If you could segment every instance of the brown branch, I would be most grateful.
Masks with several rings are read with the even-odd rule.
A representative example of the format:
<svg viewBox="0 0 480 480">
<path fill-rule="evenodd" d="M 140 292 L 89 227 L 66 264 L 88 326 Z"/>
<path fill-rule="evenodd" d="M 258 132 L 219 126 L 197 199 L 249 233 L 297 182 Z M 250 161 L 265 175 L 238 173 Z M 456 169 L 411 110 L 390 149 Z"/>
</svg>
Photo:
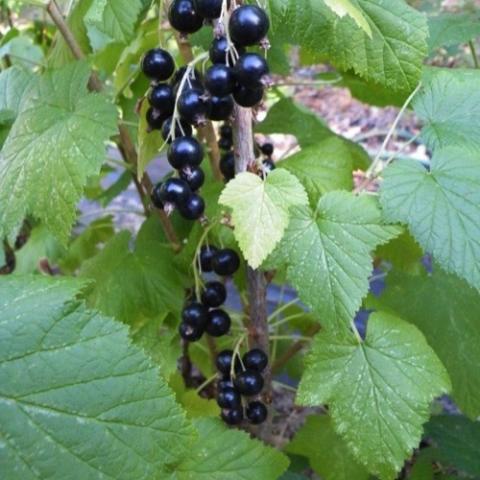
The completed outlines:
<svg viewBox="0 0 480 480">
<path fill-rule="evenodd" d="M 133 179 L 143 205 L 147 200 L 151 210 L 156 212 L 167 238 L 171 243 L 173 248 L 177 251 L 181 248 L 179 241 L 172 224 L 170 220 L 164 211 L 160 209 L 156 209 L 150 201 L 148 193 L 152 190 L 152 183 L 148 175 L 145 173 L 140 184 L 136 177 L 138 158 L 137 152 L 126 126 L 120 123 L 118 126 L 119 134 L 118 146 L 124 157 L 134 168 L 132 172 Z M 64 40 L 72 52 L 75 58 L 82 60 L 86 58 L 85 55 L 65 20 L 55 0 L 50 0 L 46 7 L 48 13 L 59 30 Z M 103 87 L 102 83 L 95 72 L 92 72 L 89 82 L 89 89 L 95 91 L 101 91 Z"/>
</svg>

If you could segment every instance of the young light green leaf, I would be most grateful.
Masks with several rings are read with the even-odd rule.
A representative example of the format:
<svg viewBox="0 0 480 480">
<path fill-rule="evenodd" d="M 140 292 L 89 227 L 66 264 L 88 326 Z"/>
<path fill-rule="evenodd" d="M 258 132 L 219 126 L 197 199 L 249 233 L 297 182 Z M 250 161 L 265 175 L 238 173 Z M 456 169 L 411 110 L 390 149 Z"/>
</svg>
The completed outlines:
<svg viewBox="0 0 480 480">
<path fill-rule="evenodd" d="M 190 453 L 179 465 L 175 465 L 170 479 L 181 480 L 239 480 L 252 479 L 275 480 L 288 468 L 288 459 L 280 452 L 265 445 L 256 439 L 252 439 L 244 432 L 227 428 L 217 419 L 204 418 L 196 420 L 194 424 L 198 431 L 199 441 L 192 446 Z"/>
<path fill-rule="evenodd" d="M 324 0 L 325 4 L 334 12 L 340 17 L 344 17 L 346 15 L 350 16 L 355 22 L 368 36 L 368 37 L 372 38 L 372 31 L 370 26 L 362 12 L 351 0 Z"/>
<path fill-rule="evenodd" d="M 343 439 L 335 432 L 331 419 L 326 415 L 312 415 L 307 418 L 306 422 L 296 434 L 292 441 L 286 446 L 286 452 L 295 454 L 307 457 L 313 470 L 324 480 L 367 480 L 369 475 L 366 469 L 358 463 L 348 451 L 347 446 Z"/>
<path fill-rule="evenodd" d="M 414 324 L 420 329 L 447 369 L 453 385 L 452 394 L 455 401 L 463 412 L 474 419 L 480 416 L 480 354 L 480 294 L 465 282 L 454 275 L 446 274 L 439 268 L 434 268 L 433 275 L 411 276 L 404 273 L 394 272 L 389 274 L 386 281 L 387 288 L 380 298 L 371 297 L 368 301 L 368 307 L 389 311 Z"/>
<path fill-rule="evenodd" d="M 13 480 L 21 480 L 42 478 L 63 479 L 109 478 L 113 479 L 158 478 L 164 465 L 177 461 L 188 449 L 193 433 L 171 391 L 142 351 L 129 342 L 127 327 L 93 311 L 88 311 L 83 304 L 73 299 L 83 285 L 80 281 L 29 276 L 4 278 L 0 283 L 0 434 L 2 441 L 0 456 L 3 477 Z"/>
<path fill-rule="evenodd" d="M 86 87 L 90 72 L 88 64 L 79 62 L 68 65 L 60 70 L 46 73 L 36 84 L 28 99 L 22 103 L 22 109 L 10 132 L 0 156 L 0 237 L 15 235 L 25 215 L 30 214 L 40 221 L 65 244 L 76 214 L 75 208 L 89 176 L 98 174 L 105 157 L 105 143 L 115 131 L 116 119 L 116 108 L 102 94 L 88 94 Z"/>
<path fill-rule="evenodd" d="M 398 161 L 385 170 L 381 194 L 381 201 L 385 211 L 385 216 L 389 221 L 406 223 L 413 235 L 425 251 L 432 253 L 438 263 L 448 271 L 455 273 L 465 279 L 473 286 L 480 290 L 480 157 L 477 151 L 464 147 L 448 147 L 437 151 L 432 160 L 430 173 L 418 162 L 408 160 Z"/>
<path fill-rule="evenodd" d="M 431 69 L 426 72 L 426 83 L 421 93 L 416 99 L 414 103 L 415 112 L 425 124 L 422 130 L 422 137 L 431 149 L 453 145 L 464 146 L 469 143 L 475 148 L 480 148 L 480 135 L 478 134 L 480 122 L 480 91 L 478 87 L 480 83 L 480 71 L 476 70 L 443 69 Z"/>
<path fill-rule="evenodd" d="M 430 414 L 429 407 L 433 398 L 449 391 L 450 383 L 447 372 L 417 328 L 393 316 L 385 314 L 372 314 L 369 320 L 367 336 L 364 342 L 359 343 L 353 334 L 339 335 L 333 332 L 323 331 L 316 336 L 308 358 L 306 370 L 300 384 L 297 399 L 303 405 L 315 405 L 328 404 L 336 431 L 344 438 L 355 457 L 372 473 L 384 480 L 392 480 L 421 439 L 423 423 L 427 421 Z"/>
<path fill-rule="evenodd" d="M 331 192 L 321 198 L 314 213 L 309 207 L 292 208 L 291 213 L 292 218 L 282 241 L 272 257 L 273 264 L 287 264 L 287 278 L 297 290 L 302 301 L 312 308 L 319 317 L 324 328 L 338 329 L 349 325 L 369 289 L 369 277 L 372 271 L 371 252 L 379 245 L 386 242 L 401 232 L 399 228 L 382 224 L 381 213 L 375 200 L 369 196 L 358 196 L 345 192 Z"/>
<path fill-rule="evenodd" d="M 277 169 L 268 174 L 264 181 L 257 175 L 247 172 L 241 173 L 228 183 L 220 196 L 219 203 L 232 208 L 232 219 L 235 226 L 234 235 L 247 261 L 252 268 L 258 268 L 282 238 L 290 219 L 289 208 L 293 206 L 299 206 L 308 204 L 308 199 L 304 189 L 296 177 L 285 170 Z"/>
</svg>

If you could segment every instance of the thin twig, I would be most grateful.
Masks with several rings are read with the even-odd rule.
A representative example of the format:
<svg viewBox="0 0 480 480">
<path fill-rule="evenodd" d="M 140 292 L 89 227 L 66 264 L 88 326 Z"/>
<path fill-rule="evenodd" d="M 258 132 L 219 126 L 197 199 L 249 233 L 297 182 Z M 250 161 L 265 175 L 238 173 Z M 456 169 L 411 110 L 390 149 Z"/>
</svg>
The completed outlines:
<svg viewBox="0 0 480 480">
<path fill-rule="evenodd" d="M 471 52 L 475 68 L 478 69 L 480 69 L 480 65 L 478 57 L 476 51 L 475 45 L 473 41 L 471 39 L 469 42 L 469 45 Z"/>
</svg>

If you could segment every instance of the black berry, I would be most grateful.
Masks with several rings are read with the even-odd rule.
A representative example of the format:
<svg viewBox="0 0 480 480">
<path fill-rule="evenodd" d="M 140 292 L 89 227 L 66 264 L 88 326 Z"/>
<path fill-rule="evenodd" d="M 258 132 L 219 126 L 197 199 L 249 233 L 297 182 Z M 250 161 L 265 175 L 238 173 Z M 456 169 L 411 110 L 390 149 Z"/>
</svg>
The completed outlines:
<svg viewBox="0 0 480 480">
<path fill-rule="evenodd" d="M 233 383 L 233 382 L 229 376 L 226 377 L 221 379 L 217 382 L 217 391 L 220 391 L 226 388 L 234 388 Z"/>
<path fill-rule="evenodd" d="M 235 88 L 233 95 L 235 102 L 239 105 L 246 108 L 250 108 L 256 105 L 263 99 L 264 91 L 263 87 L 254 88 L 252 89 L 240 84 L 238 84 Z"/>
<path fill-rule="evenodd" d="M 207 323 L 208 319 L 208 311 L 206 307 L 200 303 L 195 301 L 190 303 L 185 306 L 182 312 L 182 317 L 183 323 L 199 328 L 204 329 Z"/>
<path fill-rule="evenodd" d="M 222 0 L 195 0 L 195 5 L 197 10 L 199 14 L 208 19 L 215 19 L 219 18 L 221 14 L 222 4 Z M 228 2 L 228 6 L 231 4 Z"/>
<path fill-rule="evenodd" d="M 179 326 L 179 333 L 182 338 L 187 341 L 192 342 L 199 341 L 205 331 L 202 328 L 193 326 L 182 322 Z"/>
<path fill-rule="evenodd" d="M 162 184 L 161 182 L 154 186 L 154 187 L 151 194 L 151 199 L 153 204 L 156 208 L 163 209 L 164 205 L 162 201 L 162 196 L 161 192 Z"/>
<path fill-rule="evenodd" d="M 176 138 L 186 136 L 188 137 L 192 135 L 192 126 L 186 122 L 182 121 L 177 121 L 175 125 L 175 130 L 174 137 Z M 173 121 L 173 117 L 169 116 L 164 122 L 162 128 L 162 135 L 163 139 L 169 143 L 171 143 L 173 139 L 170 137 L 171 127 L 171 122 Z"/>
<path fill-rule="evenodd" d="M 277 168 L 273 160 L 269 158 L 264 160 L 263 161 L 263 166 L 267 173 Z"/>
<path fill-rule="evenodd" d="M 253 370 L 247 370 L 240 373 L 235 377 L 234 381 L 234 385 L 242 395 L 247 396 L 253 396 L 259 394 L 263 388 L 264 382 L 262 375 L 258 372 Z"/>
<path fill-rule="evenodd" d="M 224 250 L 219 250 L 213 259 L 212 264 L 214 272 L 221 276 L 228 276 L 232 275 L 239 269 L 240 263 L 240 259 L 238 255 L 234 250 L 228 249 L 222 249 Z"/>
<path fill-rule="evenodd" d="M 212 281 L 205 284 L 205 288 L 202 292 L 201 297 L 202 303 L 206 306 L 212 308 L 218 307 L 224 303 L 227 297 L 227 293 L 224 285 L 217 281 Z"/>
<path fill-rule="evenodd" d="M 170 53 L 160 48 L 156 48 L 148 51 L 143 58 L 141 67 L 144 74 L 150 78 L 157 81 L 164 81 L 171 77 L 175 69 L 174 61 Z"/>
<path fill-rule="evenodd" d="M 263 423 L 267 419 L 268 413 L 267 407 L 263 403 L 258 401 L 255 401 L 248 404 L 246 411 L 246 415 L 249 421 L 253 424 L 257 425 Z"/>
<path fill-rule="evenodd" d="M 264 57 L 256 53 L 244 53 L 238 60 L 234 68 L 235 76 L 240 84 L 252 89 L 258 88 L 262 86 L 267 75 L 268 75 L 269 71 L 268 65 Z"/>
<path fill-rule="evenodd" d="M 192 69 L 194 70 L 190 70 L 189 76 L 184 85 L 188 88 L 203 88 L 202 79 L 202 74 L 196 69 Z M 181 66 L 175 73 L 172 78 L 171 83 L 175 96 L 179 86 L 187 70 L 188 66 Z"/>
<path fill-rule="evenodd" d="M 229 27 L 230 36 L 235 43 L 242 46 L 250 46 L 259 43 L 266 35 L 270 26 L 268 17 L 265 11 L 256 5 L 245 5 L 235 9 L 230 18 Z"/>
<path fill-rule="evenodd" d="M 159 191 L 159 198 L 162 203 L 172 203 L 178 206 L 180 204 L 184 202 L 188 199 L 191 194 L 191 190 L 187 183 L 183 180 L 178 178 L 168 178 L 162 185 Z"/>
<path fill-rule="evenodd" d="M 209 50 L 209 55 L 210 59 L 213 64 L 227 64 L 227 55 L 230 64 L 234 63 L 233 60 L 233 56 L 231 52 L 228 48 L 228 42 L 227 38 L 222 36 L 214 39 Z M 245 52 L 245 48 L 236 46 L 237 54 L 241 55 Z"/>
<path fill-rule="evenodd" d="M 221 408 L 228 409 L 233 409 L 241 407 L 241 396 L 238 391 L 233 388 L 226 388 L 219 391 L 217 398 L 217 403 Z"/>
<path fill-rule="evenodd" d="M 224 350 L 217 354 L 216 361 L 216 366 L 219 371 L 225 375 L 230 375 L 233 355 L 233 350 Z"/>
<path fill-rule="evenodd" d="M 150 105 L 164 114 L 168 116 L 173 115 L 175 100 L 172 87 L 167 84 L 158 84 L 153 87 L 150 92 L 148 98 Z"/>
<path fill-rule="evenodd" d="M 147 124 L 151 130 L 158 130 L 162 129 L 164 123 L 168 115 L 166 115 L 162 112 L 154 108 L 148 108 L 146 115 Z"/>
<path fill-rule="evenodd" d="M 233 140 L 228 138 L 221 137 L 219 141 L 218 140 L 218 145 L 221 150 L 228 151 L 232 149 L 233 145 Z"/>
<path fill-rule="evenodd" d="M 212 272 L 213 270 L 212 261 L 214 256 L 218 251 L 217 247 L 211 246 L 206 246 L 206 245 L 201 247 L 200 254 L 200 263 L 202 272 Z"/>
<path fill-rule="evenodd" d="M 182 118 L 186 121 L 196 126 L 205 123 L 209 109 L 209 103 L 205 97 L 205 92 L 198 89 L 186 89 L 181 94 L 178 101 L 178 110 Z"/>
<path fill-rule="evenodd" d="M 235 79 L 233 71 L 231 68 L 223 64 L 215 64 L 209 68 L 205 74 L 205 78 L 204 80 L 206 89 L 214 96 L 224 96 L 232 93 L 235 85 Z"/>
<path fill-rule="evenodd" d="M 174 29 L 183 33 L 193 33 L 201 29 L 203 22 L 203 17 L 199 14 L 195 8 L 193 0 L 174 0 L 171 5 L 168 14 L 169 22 Z"/>
<path fill-rule="evenodd" d="M 205 181 L 205 175 L 203 171 L 200 167 L 195 167 L 193 168 L 188 168 L 180 172 L 180 177 L 187 182 L 193 193 L 200 189 L 203 185 Z"/>
<path fill-rule="evenodd" d="M 265 369 L 268 363 L 268 356 L 262 350 L 258 349 L 252 349 L 243 356 L 242 360 L 244 365 L 246 369 L 249 369 L 261 372 Z"/>
<path fill-rule="evenodd" d="M 224 311 L 220 309 L 211 310 L 208 314 L 208 320 L 206 330 L 208 334 L 214 337 L 219 337 L 224 335 L 228 333 L 230 329 L 231 324 L 231 320 L 228 314 Z"/>
<path fill-rule="evenodd" d="M 221 138 L 223 138 L 228 139 L 233 141 L 233 130 L 231 126 L 227 124 L 223 124 L 222 126 L 221 124 L 220 130 L 219 130 Z"/>
<path fill-rule="evenodd" d="M 193 137 L 179 137 L 173 141 L 168 150 L 167 157 L 169 162 L 172 167 L 179 170 L 188 167 L 194 167 L 199 166 L 203 159 L 203 149 L 199 142 Z"/>
<path fill-rule="evenodd" d="M 201 218 L 205 210 L 205 203 L 202 197 L 201 198 L 198 194 L 192 193 L 185 202 L 178 204 L 178 208 L 180 213 L 182 217 L 188 220 L 197 220 Z"/>
<path fill-rule="evenodd" d="M 264 144 L 260 146 L 260 149 L 263 154 L 267 156 L 271 156 L 272 155 L 274 151 L 274 147 L 273 144 L 269 143 L 264 143 Z"/>
<path fill-rule="evenodd" d="M 222 156 L 220 162 L 220 169 L 226 181 L 233 179 L 235 176 L 235 158 L 233 152 L 229 152 Z"/>
<path fill-rule="evenodd" d="M 243 420 L 243 410 L 242 408 L 238 408 L 236 409 L 223 409 L 221 413 L 221 416 L 224 422 L 229 425 L 236 425 L 240 424 Z"/>
<path fill-rule="evenodd" d="M 210 109 L 209 108 L 208 118 L 215 121 L 226 120 L 230 117 L 233 111 L 234 106 L 234 102 L 232 96 L 228 94 L 228 96 L 219 97 L 215 96 L 211 97 L 209 105 Z"/>
</svg>

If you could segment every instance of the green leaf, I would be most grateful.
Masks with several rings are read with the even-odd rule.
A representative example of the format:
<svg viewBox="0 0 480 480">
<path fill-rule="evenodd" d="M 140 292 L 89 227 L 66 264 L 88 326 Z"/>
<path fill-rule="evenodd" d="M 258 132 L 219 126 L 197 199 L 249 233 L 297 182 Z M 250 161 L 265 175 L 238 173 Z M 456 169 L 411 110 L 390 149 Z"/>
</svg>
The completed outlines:
<svg viewBox="0 0 480 480">
<path fill-rule="evenodd" d="M 360 344 L 353 334 L 340 335 L 323 331 L 315 337 L 311 351 L 308 357 L 306 370 L 299 387 L 297 399 L 302 405 L 319 405 L 327 403 L 337 432 L 344 438 L 355 457 L 372 473 L 383 479 L 392 479 L 421 440 L 423 423 L 427 421 L 430 414 L 429 407 L 432 400 L 450 389 L 448 374 L 417 328 L 393 316 L 385 314 L 372 314 L 369 320 L 366 340 Z"/>
<path fill-rule="evenodd" d="M 476 148 L 480 148 L 480 137 L 478 133 L 478 126 L 480 122 L 480 92 L 478 88 L 480 81 L 480 71 L 476 70 L 444 69 L 432 69 L 426 72 L 426 83 L 421 93 L 416 99 L 414 103 L 415 112 L 425 124 L 422 130 L 422 137 L 431 149 L 453 145 L 463 146 L 469 144 Z"/>
<path fill-rule="evenodd" d="M 437 448 L 435 452 L 435 459 L 443 463 L 445 463 L 476 477 L 480 477 L 480 460 L 478 454 L 478 447 L 480 444 L 480 423 L 458 415 L 452 416 L 443 415 L 433 417 L 426 426 L 426 433 L 433 441 Z"/>
<path fill-rule="evenodd" d="M 302 426 L 293 439 L 286 447 L 286 452 L 301 455 L 307 457 L 313 470 L 324 480 L 367 480 L 369 475 L 365 468 L 356 462 L 353 456 L 348 452 L 347 447 L 344 441 L 334 430 L 331 419 L 326 415 L 312 415 L 307 418 L 306 423 Z"/>
<path fill-rule="evenodd" d="M 349 15 L 362 30 L 372 39 L 372 32 L 371 28 L 369 24 L 366 20 L 361 10 L 350 0 L 324 0 L 325 4 L 334 12 L 340 17 L 344 17 L 345 15 Z"/>
<path fill-rule="evenodd" d="M 353 157 L 352 152 L 347 143 L 343 141 L 338 137 L 331 137 L 324 140 L 304 149 L 300 152 L 289 157 L 276 165 L 286 169 L 296 176 L 302 183 L 306 190 L 312 203 L 316 204 L 321 195 L 333 190 L 351 190 L 353 187 Z"/>
<path fill-rule="evenodd" d="M 288 468 L 288 460 L 281 452 L 266 446 L 258 440 L 251 439 L 246 433 L 239 430 L 232 430 L 225 427 L 218 419 L 199 419 L 193 422 L 199 433 L 199 441 L 192 447 L 189 455 L 184 458 L 183 462 L 175 466 L 171 478 L 177 480 L 239 480 L 252 479 L 275 480 Z"/>
<path fill-rule="evenodd" d="M 257 175 L 247 172 L 241 173 L 228 183 L 220 196 L 219 203 L 232 208 L 232 219 L 235 227 L 234 234 L 245 258 L 252 268 L 258 268 L 282 238 L 290 219 L 289 208 L 293 206 L 299 206 L 308 204 L 308 199 L 304 189 L 296 177 L 285 170 L 277 169 L 268 174 L 264 181 Z"/>
<path fill-rule="evenodd" d="M 0 46 L 0 59 L 8 55 L 11 65 L 18 66 L 28 69 L 32 69 L 43 63 L 44 55 L 42 48 L 34 42 L 34 40 L 28 35 L 20 34 Z"/>
<path fill-rule="evenodd" d="M 0 435 L 2 442 L 0 461 L 3 476 L 12 480 L 44 478 L 59 479 L 113 478 L 117 479 L 158 478 L 163 466 L 176 461 L 187 449 L 193 433 L 169 389 L 142 351 L 130 343 L 125 326 L 95 312 L 86 310 L 84 304 L 73 299 L 83 284 L 75 280 L 56 280 L 44 277 L 11 277 L 0 280 L 0 318 Z"/>
<path fill-rule="evenodd" d="M 394 269 L 404 271 L 410 273 L 420 273 L 423 269 L 421 262 L 421 260 L 424 255 L 423 251 L 413 237 L 406 231 L 399 236 L 393 239 L 386 244 L 380 246 L 377 250 L 375 256 L 380 258 L 385 261 L 390 262 Z"/>
<path fill-rule="evenodd" d="M 35 76 L 28 70 L 15 66 L 5 70 L 0 73 L 0 111 L 8 111 L 12 113 L 14 118 L 18 115 L 21 103 L 25 93 L 29 91 L 35 78 Z"/>
<path fill-rule="evenodd" d="M 444 46 L 450 46 L 465 43 L 480 35 L 480 14 L 472 12 L 467 13 L 443 13 L 428 18 L 428 23 L 430 34 L 428 42 L 430 53 L 438 48 Z"/>
<path fill-rule="evenodd" d="M 358 28 L 353 19 L 347 16 L 339 19 L 323 2 L 315 1 L 300 2 L 293 0 L 270 0 L 273 28 L 276 34 L 287 42 L 297 44 L 311 51 L 313 56 L 320 62 L 328 58 L 334 65 L 343 70 L 353 69 L 356 73 L 368 80 L 399 90 L 413 90 L 420 80 L 423 60 L 426 55 L 428 30 L 425 16 L 408 5 L 402 0 L 388 3 L 382 0 L 356 0 L 354 4 L 369 24 L 372 34 L 372 39 L 362 30 Z"/>
<path fill-rule="evenodd" d="M 369 289 L 369 277 L 372 271 L 371 252 L 379 245 L 386 242 L 401 232 L 400 228 L 382 225 L 381 213 L 375 200 L 369 196 L 358 196 L 345 192 L 331 192 L 321 198 L 314 213 L 307 207 L 293 208 L 291 212 L 292 218 L 283 239 L 273 257 L 273 263 L 287 264 L 287 279 L 297 290 L 302 301 L 313 309 L 320 319 L 324 328 L 337 329 L 349 325 Z"/>
<path fill-rule="evenodd" d="M 455 273 L 465 279 L 473 286 L 480 290 L 480 157 L 477 151 L 463 147 L 448 147 L 436 152 L 431 163 L 430 173 L 418 162 L 407 160 L 398 161 L 386 169 L 381 190 L 381 201 L 385 211 L 385 216 L 389 221 L 406 223 L 415 238 L 425 251 L 432 253 L 439 264 L 448 271 Z"/>
<path fill-rule="evenodd" d="M 89 176 L 98 174 L 105 157 L 105 143 L 115 131 L 116 109 L 103 95 L 87 93 L 86 85 L 90 74 L 88 64 L 76 62 L 60 70 L 46 73 L 38 82 L 28 98 L 22 104 L 22 110 L 12 128 L 0 156 L 0 236 L 14 237 L 26 214 L 31 214 L 40 221 L 65 244 L 76 214 L 75 208 Z"/>
<path fill-rule="evenodd" d="M 171 248 L 167 242 L 162 241 L 161 229 L 156 218 L 152 217 L 142 227 L 138 235 L 134 250 L 130 251 L 131 235 L 126 231 L 120 232 L 107 243 L 102 251 L 92 258 L 84 263 L 80 272 L 81 276 L 96 281 L 88 296 L 88 303 L 103 312 L 127 323 L 131 323 L 141 314 L 150 318 L 166 311 L 179 312 L 183 301 L 184 294 L 183 283 L 177 272 L 173 268 L 172 259 L 173 253 Z"/>
<path fill-rule="evenodd" d="M 420 329 L 447 369 L 453 385 L 452 393 L 455 401 L 463 412 L 473 418 L 480 416 L 480 378 L 478 374 L 480 366 L 480 294 L 457 276 L 447 274 L 436 267 L 432 275 L 412 276 L 398 272 L 389 273 L 386 281 L 387 287 L 381 297 L 368 299 L 368 307 L 389 311 L 414 324 Z"/>
</svg>

